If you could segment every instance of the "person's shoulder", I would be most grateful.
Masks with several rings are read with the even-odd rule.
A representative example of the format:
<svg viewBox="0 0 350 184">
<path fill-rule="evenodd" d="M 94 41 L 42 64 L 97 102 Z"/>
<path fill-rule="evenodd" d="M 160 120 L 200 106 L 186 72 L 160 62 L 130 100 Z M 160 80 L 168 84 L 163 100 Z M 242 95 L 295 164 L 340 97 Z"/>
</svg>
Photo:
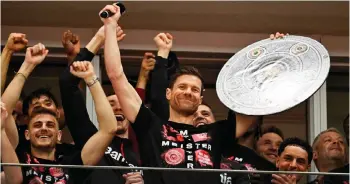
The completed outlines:
<svg viewBox="0 0 350 184">
<path fill-rule="evenodd" d="M 330 172 L 343 173 L 349 173 L 349 164 L 346 165 L 342 167 L 331 170 Z"/>
<path fill-rule="evenodd" d="M 76 146 L 72 144 L 62 143 L 58 144 L 56 144 L 56 156 L 60 158 L 63 156 L 66 156 L 74 154 L 78 152 L 80 152 L 80 150 L 76 148 Z"/>
</svg>

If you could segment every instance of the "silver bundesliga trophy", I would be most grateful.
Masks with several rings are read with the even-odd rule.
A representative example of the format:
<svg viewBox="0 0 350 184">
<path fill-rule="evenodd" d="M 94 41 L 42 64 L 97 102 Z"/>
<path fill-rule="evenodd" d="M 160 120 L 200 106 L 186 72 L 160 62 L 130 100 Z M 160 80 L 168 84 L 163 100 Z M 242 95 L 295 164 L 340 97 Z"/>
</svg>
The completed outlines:
<svg viewBox="0 0 350 184">
<path fill-rule="evenodd" d="M 326 79 L 328 75 L 330 67 L 330 57 L 325 47 L 318 42 L 312 39 L 307 37 L 288 35 L 280 39 L 268 39 L 262 40 L 248 46 L 237 53 L 223 66 L 218 76 L 216 84 L 216 90 L 219 98 L 222 103 L 233 111 L 243 114 L 250 115 L 268 115 L 282 112 L 295 106 L 307 99 L 319 89 Z"/>
</svg>

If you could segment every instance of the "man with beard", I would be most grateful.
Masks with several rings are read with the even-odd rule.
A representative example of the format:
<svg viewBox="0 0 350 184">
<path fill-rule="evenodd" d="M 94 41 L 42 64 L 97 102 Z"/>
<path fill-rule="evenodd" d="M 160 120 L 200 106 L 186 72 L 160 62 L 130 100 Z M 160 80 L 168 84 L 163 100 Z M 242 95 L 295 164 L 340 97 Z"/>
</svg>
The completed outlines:
<svg viewBox="0 0 350 184">
<path fill-rule="evenodd" d="M 310 166 L 312 159 L 312 147 L 306 142 L 298 138 L 294 137 L 292 138 L 288 138 L 283 141 L 280 145 L 278 152 L 278 156 L 276 160 L 276 166 L 279 171 L 290 171 L 307 172 Z M 295 174 L 272 174 L 272 178 L 273 178 L 271 182 L 274 184 L 295 184 L 300 181 L 303 175 Z"/>
<path fill-rule="evenodd" d="M 318 171 L 323 172 L 329 172 L 332 170 L 346 166 L 347 154 L 347 147 L 344 138 L 338 130 L 334 128 L 330 128 L 317 135 L 312 145 L 313 149 L 313 159 Z M 311 182 L 316 184 L 323 183 L 323 176 L 318 176 L 315 180 Z"/>
<path fill-rule="evenodd" d="M 279 147 L 284 138 L 283 134 L 281 130 L 274 126 L 269 126 L 264 128 L 261 134 L 256 143 L 256 151 L 264 158 L 274 164 L 276 163 L 277 153 Z"/>
<path fill-rule="evenodd" d="M 202 126 L 203 125 L 207 125 L 215 122 L 216 121 L 213 113 L 210 106 L 204 101 L 202 101 L 202 102 L 198 107 L 197 111 L 194 114 L 193 126 L 196 127 Z"/>
<path fill-rule="evenodd" d="M 120 16 L 119 7 L 108 5 L 101 12 L 107 10 L 111 11 L 114 15 L 105 19 L 101 18 L 105 26 L 106 39 L 104 52 L 107 75 L 111 81 L 114 91 L 118 97 L 122 109 L 127 119 L 131 122 L 136 134 L 139 144 L 141 159 L 143 166 L 177 168 L 219 168 L 222 149 L 226 146 L 229 139 L 236 136 L 236 122 L 223 121 L 217 122 L 210 125 L 204 125 L 197 127 L 193 126 L 194 114 L 202 100 L 201 96 L 203 88 L 202 78 L 197 69 L 192 67 L 188 67 L 181 69 L 171 78 L 169 86 L 166 90 L 166 97 L 169 101 L 170 114 L 168 122 L 158 117 L 144 105 L 134 88 L 129 83 L 122 68 L 118 42 L 114 35 L 118 26 L 117 22 Z M 216 173 L 180 172 L 173 171 L 169 172 L 158 172 L 152 172 L 152 183 L 207 183 L 208 181 L 212 183 L 219 183 L 220 181 Z M 154 39 L 158 48 L 158 53 L 155 60 L 160 57 L 166 60 L 172 45 L 172 37 L 170 34 L 160 33 Z M 237 126 L 238 133 L 244 132 L 255 120 L 255 117 L 247 116 L 238 116 L 239 129 Z"/>
<path fill-rule="evenodd" d="M 62 104 L 64 108 L 66 123 L 70 131 L 77 148 L 81 148 L 89 138 L 98 131 L 90 119 L 87 111 L 83 95 L 78 87 L 81 80 L 70 73 L 70 67 L 69 65 L 61 75 L 59 81 L 62 100 Z M 113 110 L 115 118 L 110 122 L 118 126 L 118 128 L 113 134 L 114 136 L 105 141 L 108 141 L 108 145 L 104 152 L 100 157 L 98 165 L 117 166 L 126 166 L 133 167 L 139 164 L 139 156 L 133 151 L 131 142 L 128 138 L 128 132 L 129 122 L 125 117 L 116 95 L 107 96 L 109 103 Z M 123 183 L 130 178 L 134 178 L 138 182 L 144 182 L 140 172 L 131 169 L 130 171 L 122 170 L 94 170 L 85 182 L 86 183 Z M 81 50 L 75 57 L 73 64 L 77 61 L 91 61 L 105 41 L 104 27 L 101 27 L 85 48 L 73 50 Z M 119 26 L 118 29 L 114 32 L 114 36 L 118 41 L 122 40 L 125 35 Z M 72 44 L 76 47 L 79 47 L 79 44 Z M 75 56 L 74 52 L 71 53 Z"/>
<path fill-rule="evenodd" d="M 62 110 L 61 112 L 61 107 L 58 106 L 58 102 L 54 96 L 50 91 L 50 89 L 46 88 L 38 88 L 32 92 L 26 97 L 24 98 L 23 103 L 19 103 L 20 101 L 17 102 L 16 107 L 13 111 L 16 116 L 14 116 L 17 125 L 19 122 L 22 126 L 17 126 L 19 139 L 21 144 L 17 148 L 17 152 L 22 151 L 29 151 L 30 147 L 29 145 L 29 141 L 25 139 L 24 133 L 27 128 L 28 120 L 34 110 L 38 108 L 45 108 L 52 111 L 56 113 L 56 114 L 59 119 L 59 129 L 61 130 L 65 127 L 64 118 L 64 114 Z M 68 154 L 75 149 L 72 144 L 64 143 L 60 142 L 57 143 L 56 148 L 57 154 L 61 155 Z M 20 110 L 23 110 L 23 115 L 20 115 Z M 61 136 L 67 135 L 66 133 Z M 22 107 L 19 105 L 23 104 Z"/>
<path fill-rule="evenodd" d="M 257 154 L 255 146 L 256 142 L 259 138 L 261 134 L 261 126 L 263 118 L 259 117 L 257 123 L 251 126 L 247 132 L 246 132 L 228 147 L 224 153 L 223 156 L 222 162 L 233 162 L 241 164 L 245 166 L 249 170 L 276 170 L 275 164 L 271 163 L 264 158 Z M 264 174 L 252 173 L 250 175 L 249 173 L 251 184 L 269 183 L 271 180 L 271 174 Z M 229 118 L 232 118 L 233 111 L 229 111 Z"/>
<path fill-rule="evenodd" d="M 43 164 L 94 165 L 98 162 L 100 155 L 102 155 L 108 144 L 108 138 L 112 137 L 117 128 L 114 123 L 108 123 L 114 120 L 113 110 L 108 106 L 108 102 L 100 84 L 90 83 L 94 73 L 88 70 L 92 75 L 81 75 L 81 69 L 71 69 L 75 75 L 83 77 L 86 83 L 88 84 L 96 106 L 97 118 L 101 129 L 89 139 L 81 150 L 62 155 L 57 155 L 56 148 L 56 144 L 60 141 L 62 134 L 59 128 L 57 113 L 51 109 L 42 107 L 36 107 L 31 110 L 31 115 L 29 118 L 28 128 L 25 132 L 25 137 L 30 143 L 30 149 L 24 152 L 18 152 L 17 155 L 21 163 L 34 164 Z M 68 181 L 76 183 L 81 183 L 85 178 L 89 171 L 76 169 L 64 169 L 53 167 L 22 167 L 23 183 L 67 183 Z M 24 83 L 34 68 L 44 60 L 49 51 L 41 43 L 27 49 L 25 60 L 21 66 L 17 74 L 9 85 L 4 94 L 13 94 L 6 97 L 13 98 L 9 101 L 15 102 L 19 99 L 14 98 L 19 96 L 19 88 L 23 87 Z M 6 119 L 6 123 L 10 123 L 13 117 L 9 115 L 9 119 Z M 1 150 L 8 153 L 14 150 L 12 146 L 11 149 Z M 15 103 L 8 108 L 13 109 Z"/>
<path fill-rule="evenodd" d="M 204 101 L 201 102 L 203 103 L 199 105 L 197 110 L 194 114 L 193 127 L 198 127 L 210 124 L 215 123 L 215 118 L 212 111 L 210 106 Z M 222 184 L 229 183 L 243 184 L 244 183 L 251 183 L 250 178 L 247 174 L 227 173 L 220 173 L 220 181 Z M 234 160 L 228 159 L 223 157 L 220 164 L 220 168 L 223 169 L 244 170 L 248 170 L 245 166 Z"/>
<path fill-rule="evenodd" d="M 324 184 L 336 184 L 340 183 L 344 184 L 348 184 L 350 183 L 349 178 L 349 176 L 330 176 L 328 175 L 324 177 Z M 348 155 L 348 151 L 347 149 L 346 156 L 347 160 L 346 161 L 347 164 L 345 166 L 335 169 L 334 169 L 329 172 L 342 173 L 349 173 L 349 165 L 348 161 L 349 159 Z M 349 115 L 347 115 L 345 119 L 343 121 L 343 127 L 346 138 L 347 143 L 349 146 Z"/>
</svg>

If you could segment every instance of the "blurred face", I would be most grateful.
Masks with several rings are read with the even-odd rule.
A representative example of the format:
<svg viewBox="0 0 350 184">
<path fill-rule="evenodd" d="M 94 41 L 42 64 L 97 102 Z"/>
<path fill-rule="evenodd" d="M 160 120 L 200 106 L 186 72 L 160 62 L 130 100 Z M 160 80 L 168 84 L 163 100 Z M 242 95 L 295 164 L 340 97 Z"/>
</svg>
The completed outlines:
<svg viewBox="0 0 350 184">
<path fill-rule="evenodd" d="M 345 165 L 346 153 L 346 149 L 343 137 L 337 133 L 335 132 L 326 132 L 321 135 L 318 143 L 317 144 L 316 149 L 314 155 L 314 159 L 318 161 L 319 162 L 321 162 L 329 160 L 335 160 L 342 161 Z"/>
<path fill-rule="evenodd" d="M 62 107 L 60 107 L 58 108 L 59 116 L 59 127 L 60 129 L 64 128 L 65 124 L 65 120 L 64 111 Z"/>
<path fill-rule="evenodd" d="M 27 117 L 26 119 L 24 115 L 23 114 L 22 108 L 23 104 L 22 101 L 19 101 L 17 102 L 12 114 L 17 125 L 23 125 L 28 124 Z"/>
<path fill-rule="evenodd" d="M 128 130 L 129 125 L 129 121 L 125 118 L 124 113 L 123 113 L 118 99 L 116 95 L 112 95 L 107 97 L 112 108 L 115 116 L 116 117 L 116 121 L 118 128 L 116 134 L 119 135 L 126 133 Z"/>
<path fill-rule="evenodd" d="M 59 116 L 59 112 L 58 112 L 56 104 L 53 101 L 53 100 L 46 96 L 43 95 L 39 97 L 41 98 L 34 98 L 29 105 L 28 113 L 30 117 L 34 109 L 42 107 L 46 109 L 48 109 L 52 111 L 57 112 L 58 118 Z"/>
<path fill-rule="evenodd" d="M 33 148 L 42 149 L 48 149 L 53 148 L 55 147 L 57 142 L 61 140 L 61 131 L 59 131 L 58 123 L 57 119 L 53 116 L 49 114 L 38 114 L 31 119 L 29 123 L 28 128 L 25 132 L 26 139 L 30 141 L 31 145 Z"/>
<path fill-rule="evenodd" d="M 256 148 L 258 153 L 263 157 L 272 163 L 275 164 L 278 156 L 278 149 L 280 145 L 283 140 L 282 139 L 278 134 L 274 133 L 267 133 L 261 136 L 257 142 L 257 146 Z"/>
<path fill-rule="evenodd" d="M 194 114 L 194 118 L 193 125 L 194 127 L 198 127 L 203 125 L 210 124 L 215 122 L 215 119 L 213 114 L 211 110 L 208 106 L 204 105 L 199 105 L 197 110 Z"/>
<path fill-rule="evenodd" d="M 349 143 L 349 118 L 347 118 L 344 123 L 343 126 L 343 127 L 345 134 L 348 145 Z"/>
<path fill-rule="evenodd" d="M 202 99 L 201 96 L 201 85 L 202 85 L 201 81 L 198 77 L 191 75 L 183 75 L 179 77 L 178 77 L 175 82 L 172 88 L 173 89 L 167 88 L 166 96 L 170 103 L 171 108 L 178 112 L 183 113 L 181 114 L 191 115 L 195 113 Z"/>
<path fill-rule="evenodd" d="M 290 145 L 292 146 L 287 146 L 281 154 L 276 160 L 276 166 L 279 170 L 280 171 L 295 171 L 306 172 L 310 166 L 308 163 L 308 155 L 307 151 L 298 146 L 294 146 Z M 302 175 L 292 174 L 289 176 L 295 175 L 298 182 L 302 177 Z"/>
</svg>

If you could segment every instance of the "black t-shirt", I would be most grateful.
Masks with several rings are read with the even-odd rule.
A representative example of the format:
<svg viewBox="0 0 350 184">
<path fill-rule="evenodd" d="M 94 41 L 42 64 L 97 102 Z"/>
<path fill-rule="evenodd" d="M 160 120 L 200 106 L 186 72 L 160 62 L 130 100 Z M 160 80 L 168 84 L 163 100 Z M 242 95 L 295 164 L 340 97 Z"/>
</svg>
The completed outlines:
<svg viewBox="0 0 350 184">
<path fill-rule="evenodd" d="M 349 176 L 332 176 L 326 175 L 328 176 L 324 176 L 324 184 L 348 184 L 350 183 L 349 180 Z M 340 173 L 348 173 L 349 175 L 349 164 L 348 164 L 343 167 L 335 169 L 329 172 Z"/>
<path fill-rule="evenodd" d="M 98 165 L 103 166 L 123 166 L 134 167 L 139 165 L 139 159 L 137 154 L 133 152 L 131 141 L 128 139 L 124 139 L 119 137 L 115 137 L 112 142 L 107 148 L 104 156 L 101 160 Z M 104 169 L 100 169 L 94 171 L 85 182 L 85 184 L 92 184 L 92 183 L 96 184 L 113 183 L 117 184 L 121 183 L 124 184 L 125 180 L 122 176 L 123 174 L 136 171 L 137 170 L 120 170 L 110 169 L 106 170 Z"/>
<path fill-rule="evenodd" d="M 274 164 L 273 164 L 257 154 L 254 150 L 251 150 L 251 149 L 241 145 L 234 143 L 230 148 L 226 149 L 224 155 L 222 159 L 222 164 L 232 163 L 230 162 L 238 163 L 243 165 L 249 170 L 264 170 L 273 171 L 277 170 Z M 263 174 L 265 175 L 259 174 L 250 174 L 251 183 L 270 183 L 272 178 L 271 179 L 271 175 Z"/>
<path fill-rule="evenodd" d="M 83 169 L 72 169 L 52 167 L 22 167 L 23 183 L 26 184 L 59 184 L 74 183 L 78 184 L 83 182 L 85 178 L 88 171 Z M 37 158 L 26 152 L 17 153 L 18 157 L 20 163 L 33 164 L 53 164 L 58 165 L 56 164 L 63 165 L 83 165 L 81 157 L 81 152 L 76 152 L 70 155 L 55 155 L 56 159 L 54 161 L 43 159 Z"/>
<path fill-rule="evenodd" d="M 152 167 L 181 168 L 220 168 L 221 153 L 224 147 L 227 147 L 227 143 L 235 136 L 235 130 L 236 126 L 235 122 L 221 121 L 208 125 L 201 126 L 197 128 L 190 125 L 177 123 L 160 119 L 143 104 L 142 104 L 135 121 L 132 125 L 137 137 L 142 165 Z M 168 184 L 173 183 L 179 184 L 196 183 L 220 183 L 220 177 L 218 173 L 198 172 L 190 172 L 158 171 L 156 172 L 151 172 L 152 183 L 164 183 Z"/>
</svg>

